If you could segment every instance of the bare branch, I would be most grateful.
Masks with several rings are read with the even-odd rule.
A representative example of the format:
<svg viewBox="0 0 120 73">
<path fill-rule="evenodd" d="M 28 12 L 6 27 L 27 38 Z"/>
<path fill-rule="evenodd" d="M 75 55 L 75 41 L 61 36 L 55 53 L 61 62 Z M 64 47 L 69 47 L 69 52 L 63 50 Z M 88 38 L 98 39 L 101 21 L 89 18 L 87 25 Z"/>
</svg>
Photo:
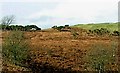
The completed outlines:
<svg viewBox="0 0 120 73">
<path fill-rule="evenodd" d="M 4 16 L 1 21 L 1 24 L 4 25 L 9 25 L 14 22 L 15 16 L 13 15 L 9 15 L 11 16 Z"/>
</svg>

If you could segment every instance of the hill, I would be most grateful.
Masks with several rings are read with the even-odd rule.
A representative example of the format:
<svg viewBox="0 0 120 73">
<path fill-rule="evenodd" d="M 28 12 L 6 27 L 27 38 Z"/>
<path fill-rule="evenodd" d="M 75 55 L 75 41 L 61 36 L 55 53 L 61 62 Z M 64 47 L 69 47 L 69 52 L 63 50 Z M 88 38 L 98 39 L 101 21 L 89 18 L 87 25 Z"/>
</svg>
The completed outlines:
<svg viewBox="0 0 120 73">
<path fill-rule="evenodd" d="M 79 27 L 85 29 L 91 30 L 103 28 L 107 28 L 109 31 L 113 31 L 118 30 L 118 23 L 94 23 L 96 24 L 90 23 L 92 24 L 77 24 L 71 27 Z"/>
</svg>

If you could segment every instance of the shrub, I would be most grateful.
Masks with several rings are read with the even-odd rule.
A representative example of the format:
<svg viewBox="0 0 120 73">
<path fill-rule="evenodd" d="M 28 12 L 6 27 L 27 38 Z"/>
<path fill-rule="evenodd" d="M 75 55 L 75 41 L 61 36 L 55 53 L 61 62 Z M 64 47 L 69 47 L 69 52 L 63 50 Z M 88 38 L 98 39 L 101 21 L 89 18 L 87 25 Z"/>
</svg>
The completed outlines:
<svg viewBox="0 0 120 73">
<path fill-rule="evenodd" d="M 113 35 L 116 36 L 120 36 L 120 32 L 118 31 L 113 31 Z"/>
<path fill-rule="evenodd" d="M 12 31 L 12 32 L 8 34 L 10 35 L 6 37 L 4 42 L 3 43 L 2 49 L 3 47 L 2 53 L 4 62 L 8 62 L 12 64 L 23 66 L 26 64 L 23 63 L 25 59 L 26 61 L 28 57 L 28 53 L 29 49 L 28 51 L 28 45 L 25 41 L 23 32 L 19 31 Z"/>
<path fill-rule="evenodd" d="M 92 34 L 101 35 L 105 35 L 110 33 L 110 31 L 105 28 L 103 28 L 99 29 L 89 30 L 89 34 L 92 33 Z"/>
<path fill-rule="evenodd" d="M 40 28 L 35 25 L 27 25 L 26 27 L 25 25 L 25 30 L 28 31 L 29 31 L 33 28 L 37 30 L 41 30 L 41 28 Z"/>
<path fill-rule="evenodd" d="M 102 34 L 107 34 L 111 32 L 105 28 L 101 28 L 100 30 Z"/>
<path fill-rule="evenodd" d="M 56 26 L 51 27 L 54 29 L 55 29 L 58 27 Z"/>
<path fill-rule="evenodd" d="M 79 33 L 77 32 L 71 32 L 72 36 L 73 34 L 74 39 L 77 39 L 79 35 Z"/>
<path fill-rule="evenodd" d="M 65 27 L 69 27 L 69 25 L 65 25 Z"/>
<path fill-rule="evenodd" d="M 66 28 L 64 26 L 60 26 L 56 28 L 58 29 L 57 30 L 61 31 L 61 29 Z"/>
<path fill-rule="evenodd" d="M 92 45 L 89 51 L 87 52 L 85 57 L 84 58 L 84 59 L 86 62 L 85 66 L 93 69 L 94 70 L 99 71 L 99 73 L 101 73 L 109 69 L 105 67 L 107 66 L 106 65 L 109 63 L 111 63 L 116 64 L 117 62 L 116 56 L 117 52 L 116 54 L 117 48 L 117 44 L 116 43 L 112 43 L 112 44 L 109 48 L 103 44 L 96 44 Z"/>
</svg>

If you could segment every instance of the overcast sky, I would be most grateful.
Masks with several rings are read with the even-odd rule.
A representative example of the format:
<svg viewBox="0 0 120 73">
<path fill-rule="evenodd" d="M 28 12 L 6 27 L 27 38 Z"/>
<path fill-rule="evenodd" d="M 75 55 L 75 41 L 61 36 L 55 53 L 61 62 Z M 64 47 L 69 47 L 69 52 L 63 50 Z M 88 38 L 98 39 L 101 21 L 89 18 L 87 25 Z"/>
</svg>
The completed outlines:
<svg viewBox="0 0 120 73">
<path fill-rule="evenodd" d="M 118 1 L 120 0 L 23 0 L 19 1 L 11 0 L 3 0 L 5 1 L 0 1 L 0 12 L 3 12 L 0 15 L 1 16 L 0 19 L 2 16 L 11 15 L 15 15 L 16 17 L 16 23 L 19 24 L 27 25 L 28 24 L 35 24 L 40 27 L 43 28 L 48 28 L 53 26 L 54 25 L 63 25 L 67 24 L 72 25 L 76 24 L 89 23 L 96 23 L 113 22 L 117 22 L 118 20 Z"/>
</svg>

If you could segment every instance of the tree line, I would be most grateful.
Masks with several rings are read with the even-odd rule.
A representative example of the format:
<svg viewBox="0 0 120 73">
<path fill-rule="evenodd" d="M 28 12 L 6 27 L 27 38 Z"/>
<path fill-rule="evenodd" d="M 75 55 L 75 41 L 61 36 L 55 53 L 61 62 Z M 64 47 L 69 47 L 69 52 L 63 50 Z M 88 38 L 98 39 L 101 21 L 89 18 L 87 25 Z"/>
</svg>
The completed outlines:
<svg viewBox="0 0 120 73">
<path fill-rule="evenodd" d="M 41 28 L 40 28 L 35 25 L 28 25 L 24 26 L 20 25 L 0 25 L 0 30 L 15 30 L 26 31 L 37 30 L 41 30 Z"/>
<path fill-rule="evenodd" d="M 41 30 L 41 28 L 40 28 L 35 25 L 28 25 L 24 26 L 20 25 L 9 25 L 13 23 L 14 23 L 15 19 L 15 16 L 13 15 L 8 15 L 10 16 L 5 16 L 1 19 L 0 24 L 0 30 L 19 30 L 24 31 L 37 30 Z"/>
</svg>

